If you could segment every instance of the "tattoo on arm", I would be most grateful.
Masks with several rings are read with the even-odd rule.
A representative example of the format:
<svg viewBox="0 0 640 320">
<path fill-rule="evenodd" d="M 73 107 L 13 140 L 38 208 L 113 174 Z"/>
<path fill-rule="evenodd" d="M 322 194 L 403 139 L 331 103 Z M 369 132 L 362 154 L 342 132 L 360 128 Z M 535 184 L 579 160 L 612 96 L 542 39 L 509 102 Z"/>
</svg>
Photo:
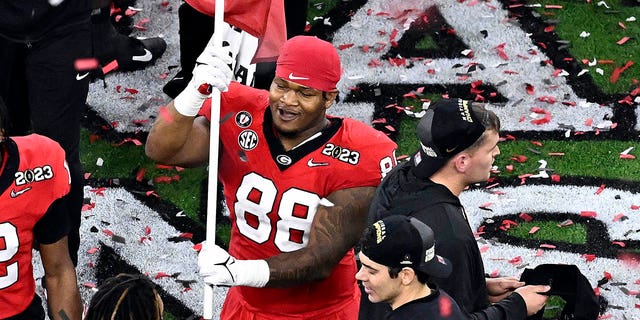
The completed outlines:
<svg viewBox="0 0 640 320">
<path fill-rule="evenodd" d="M 62 309 L 58 312 L 58 316 L 59 315 L 61 319 L 66 320 L 70 320 L 70 319 L 67 315 L 64 309 Z"/>
<path fill-rule="evenodd" d="M 327 198 L 335 205 L 331 207 L 319 207 L 314 218 L 310 233 L 309 245 L 302 249 L 287 253 L 282 253 L 266 260 L 270 267 L 270 280 L 267 286 L 274 287 L 290 286 L 308 282 L 322 280 L 329 276 L 334 268 L 342 258 L 359 240 L 366 225 L 368 208 L 375 191 L 375 187 L 358 187 L 335 192 Z"/>
</svg>

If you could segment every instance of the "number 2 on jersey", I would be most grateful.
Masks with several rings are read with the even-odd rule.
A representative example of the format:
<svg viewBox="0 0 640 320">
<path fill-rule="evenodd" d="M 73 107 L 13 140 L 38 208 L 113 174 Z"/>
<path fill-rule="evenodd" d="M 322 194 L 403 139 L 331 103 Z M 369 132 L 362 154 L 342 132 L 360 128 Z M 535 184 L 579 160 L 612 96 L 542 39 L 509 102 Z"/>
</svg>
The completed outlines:
<svg viewBox="0 0 640 320">
<path fill-rule="evenodd" d="M 19 242 L 16 227 L 7 222 L 0 223 L 0 243 L 4 242 L 4 246 L 0 246 L 0 257 L 0 275 L 5 274 L 0 277 L 0 290 L 7 288 L 17 282 L 18 278 L 18 261 L 14 262 L 5 266 L 4 263 L 12 259 L 18 253 Z M 2 270 L 3 267 L 6 270 Z"/>
</svg>

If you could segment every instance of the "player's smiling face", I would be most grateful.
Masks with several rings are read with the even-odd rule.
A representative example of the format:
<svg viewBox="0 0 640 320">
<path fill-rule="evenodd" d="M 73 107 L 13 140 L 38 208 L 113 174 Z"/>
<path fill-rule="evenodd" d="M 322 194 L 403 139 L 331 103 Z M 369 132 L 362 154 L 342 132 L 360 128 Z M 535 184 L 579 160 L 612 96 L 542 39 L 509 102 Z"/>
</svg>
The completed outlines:
<svg viewBox="0 0 640 320">
<path fill-rule="evenodd" d="M 288 138 L 304 140 L 315 133 L 323 129 L 326 125 L 326 121 L 325 112 L 331 105 L 337 93 L 325 93 L 325 98 L 322 91 L 297 84 L 293 82 L 277 77 L 273 81 L 270 88 L 270 108 L 274 125 L 280 135 Z"/>
</svg>

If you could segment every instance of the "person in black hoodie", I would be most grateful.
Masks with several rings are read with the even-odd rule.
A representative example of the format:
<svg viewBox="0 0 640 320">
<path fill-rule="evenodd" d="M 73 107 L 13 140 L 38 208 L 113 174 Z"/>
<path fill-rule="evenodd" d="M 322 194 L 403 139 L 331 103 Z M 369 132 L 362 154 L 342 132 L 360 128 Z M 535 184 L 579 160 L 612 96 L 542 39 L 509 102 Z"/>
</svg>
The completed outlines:
<svg viewBox="0 0 640 320">
<path fill-rule="evenodd" d="M 390 215 L 399 214 L 411 216 L 423 222 L 433 229 L 436 239 L 436 253 L 451 261 L 453 272 L 449 277 L 433 278 L 434 282 L 451 295 L 469 319 L 524 319 L 540 310 L 546 302 L 548 296 L 541 294 L 549 290 L 549 286 L 528 286 L 514 278 L 486 278 L 482 258 L 465 212 L 458 198 L 460 194 L 468 185 L 487 180 L 495 157 L 500 153 L 498 145 L 500 122 L 496 115 L 483 107 L 461 99 L 444 99 L 431 105 L 417 126 L 417 134 L 421 143 L 420 148 L 409 161 L 399 164 L 383 181 L 378 188 L 369 212 L 369 223 Z M 361 318 L 374 319 L 385 311 L 374 310 L 364 301 L 360 311 Z"/>
</svg>

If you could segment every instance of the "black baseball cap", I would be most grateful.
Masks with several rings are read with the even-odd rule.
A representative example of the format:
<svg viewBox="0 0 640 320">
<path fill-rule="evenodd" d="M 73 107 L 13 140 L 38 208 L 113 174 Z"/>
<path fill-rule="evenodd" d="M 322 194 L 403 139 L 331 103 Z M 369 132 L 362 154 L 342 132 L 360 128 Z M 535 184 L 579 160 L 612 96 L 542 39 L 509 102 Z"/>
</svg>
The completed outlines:
<svg viewBox="0 0 640 320">
<path fill-rule="evenodd" d="M 435 241 L 432 229 L 425 224 L 415 218 L 401 215 L 393 215 L 377 221 L 368 227 L 361 243 L 361 252 L 373 261 L 391 268 L 398 268 L 409 267 L 435 277 L 442 278 L 448 277 L 451 272 L 451 265 L 448 260 L 435 254 Z"/>
<path fill-rule="evenodd" d="M 485 131 L 485 127 L 472 110 L 470 101 L 459 99 L 444 99 L 431 104 L 419 122 L 416 129 L 420 144 L 420 148 L 411 159 L 414 174 L 420 178 L 428 178 L 440 169 L 450 158 L 469 147 L 479 139 Z"/>
</svg>

